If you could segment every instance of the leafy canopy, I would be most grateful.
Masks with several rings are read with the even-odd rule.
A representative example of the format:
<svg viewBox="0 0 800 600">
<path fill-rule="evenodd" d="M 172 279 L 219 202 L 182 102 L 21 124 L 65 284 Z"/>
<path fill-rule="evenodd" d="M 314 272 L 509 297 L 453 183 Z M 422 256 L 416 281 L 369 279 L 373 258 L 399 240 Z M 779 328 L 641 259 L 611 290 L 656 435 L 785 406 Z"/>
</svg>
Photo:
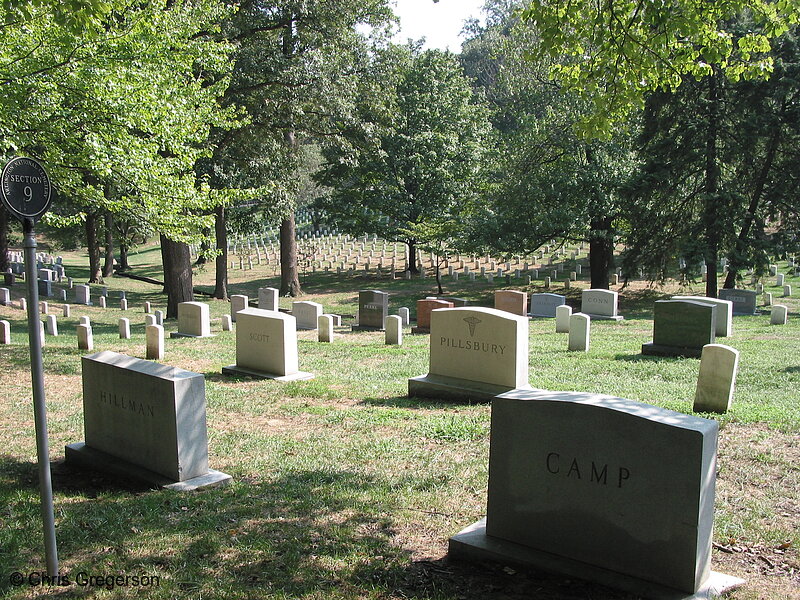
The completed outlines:
<svg viewBox="0 0 800 600">
<path fill-rule="evenodd" d="M 800 8 L 796 0 L 725 0 L 721 1 L 669 0 L 537 0 L 522 11 L 522 19 L 536 29 L 537 39 L 530 49 L 530 56 L 536 60 L 552 60 L 551 75 L 565 87 L 578 92 L 592 103 L 593 111 L 579 123 L 581 134 L 606 137 L 614 124 L 621 121 L 634 110 L 642 108 L 647 93 L 656 90 L 675 91 L 686 76 L 698 78 L 709 75 L 716 66 L 732 80 L 768 77 L 773 65 L 769 55 L 770 39 L 781 35 L 800 18 Z M 734 37 L 727 24 L 742 13 L 748 13 L 757 28 L 739 37 Z"/>
</svg>

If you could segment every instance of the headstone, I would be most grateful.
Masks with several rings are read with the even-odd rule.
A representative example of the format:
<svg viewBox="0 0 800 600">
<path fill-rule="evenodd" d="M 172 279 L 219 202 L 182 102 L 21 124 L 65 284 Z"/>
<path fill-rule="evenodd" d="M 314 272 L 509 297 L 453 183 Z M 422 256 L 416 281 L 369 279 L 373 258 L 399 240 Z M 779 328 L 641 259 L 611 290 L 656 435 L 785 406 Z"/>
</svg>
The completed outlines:
<svg viewBox="0 0 800 600">
<path fill-rule="evenodd" d="M 160 325 L 158 326 L 163 326 L 164 322 L 164 312 L 160 310 L 156 310 L 154 313 L 155 319 L 155 324 Z"/>
<path fill-rule="evenodd" d="M 401 318 L 403 326 L 408 326 L 410 323 L 410 310 L 406 307 L 402 307 L 398 309 L 398 314 Z"/>
<path fill-rule="evenodd" d="M 79 284 L 74 286 L 75 294 L 75 304 L 91 305 L 91 294 L 90 287 L 86 285 Z"/>
<path fill-rule="evenodd" d="M 733 315 L 752 315 L 756 313 L 757 293 L 751 290 L 733 289 L 724 288 L 719 290 L 718 295 L 720 299 L 731 301 L 733 304 Z"/>
<path fill-rule="evenodd" d="M 787 284 L 783 286 L 783 297 L 791 297 L 792 293 L 792 290 L 791 285 Z"/>
<path fill-rule="evenodd" d="M 544 288 L 546 289 L 550 289 L 551 282 L 551 278 L 548 276 L 544 278 Z"/>
<path fill-rule="evenodd" d="M 39 279 L 38 282 L 38 292 L 40 297 L 50 297 L 53 295 L 52 290 L 52 282 L 48 280 Z"/>
<path fill-rule="evenodd" d="M 231 315 L 222 315 L 221 320 L 221 327 L 222 331 L 231 331 L 233 328 Z"/>
<path fill-rule="evenodd" d="M 772 293 L 765 293 L 764 296 L 764 306 L 771 306 L 773 302 L 773 297 Z"/>
<path fill-rule="evenodd" d="M 590 325 L 591 321 L 587 314 L 577 313 L 570 316 L 569 326 L 568 347 L 568 351 L 573 351 L 588 352 L 590 343 Z"/>
<path fill-rule="evenodd" d="M 612 320 L 619 321 L 624 318 L 617 313 L 618 297 L 618 293 L 614 291 L 601 289 L 588 289 L 582 291 L 582 296 L 581 313 L 588 315 L 591 319 L 606 320 Z"/>
<path fill-rule="evenodd" d="M 642 355 L 701 357 L 704 345 L 715 343 L 716 315 L 717 307 L 713 304 L 692 300 L 662 300 L 654 302 L 654 326 L 653 341 L 642 345 Z"/>
<path fill-rule="evenodd" d="M 178 304 L 178 331 L 170 334 L 170 338 L 187 337 L 212 337 L 210 326 L 210 309 L 208 304 L 197 302 L 184 302 Z"/>
<path fill-rule="evenodd" d="M 11 342 L 10 325 L 9 321 L 4 320 L 0 320 L 0 344 L 10 344 Z"/>
<path fill-rule="evenodd" d="M 77 327 L 77 334 L 78 348 L 84 350 L 93 350 L 93 338 L 91 326 L 86 324 L 79 324 Z"/>
<path fill-rule="evenodd" d="M 787 325 L 788 308 L 784 305 L 773 305 L 771 311 L 771 316 L 770 323 L 773 325 Z"/>
<path fill-rule="evenodd" d="M 318 319 L 323 313 L 323 308 L 321 304 L 307 301 L 292 302 L 292 315 L 296 320 L 296 325 L 298 330 L 316 330 L 318 326 Z"/>
<path fill-rule="evenodd" d="M 314 374 L 298 371 L 297 330 L 295 317 L 283 313 L 252 308 L 246 308 L 238 313 L 236 333 L 236 364 L 224 367 L 222 373 L 230 375 L 241 375 L 285 381 L 313 379 Z"/>
<path fill-rule="evenodd" d="M 562 295 L 546 293 L 531 294 L 530 301 L 530 316 L 551 318 L 556 316 L 557 307 L 564 305 L 566 301 L 566 297 Z"/>
<path fill-rule="evenodd" d="M 66 446 L 66 462 L 111 472 L 127 480 L 133 479 L 178 490 L 188 490 L 230 482 L 230 476 L 208 468 L 208 447 L 206 427 L 206 408 L 204 375 L 111 352 L 102 352 L 82 358 L 83 402 L 85 442 Z"/>
<path fill-rule="evenodd" d="M 60 289 L 59 292 L 59 298 L 61 302 L 66 302 L 67 300 L 67 293 L 65 289 Z"/>
<path fill-rule="evenodd" d="M 40 302 L 40 314 L 47 315 L 49 312 L 49 306 L 48 302 L 44 301 Z"/>
<path fill-rule="evenodd" d="M 469 400 L 490 400 L 499 393 L 516 389 L 530 389 L 528 382 L 528 318 L 489 308 L 462 308 L 435 310 L 431 315 L 430 360 L 429 374 L 409 379 L 409 396 Z"/>
<path fill-rule="evenodd" d="M 555 313 L 556 325 L 556 333 L 569 333 L 570 329 L 570 320 L 572 316 L 572 307 L 565 304 L 556 307 Z"/>
<path fill-rule="evenodd" d="M 23 311 L 27 311 L 27 301 L 25 297 L 21 297 L 18 302 L 19 302 L 19 309 Z"/>
<path fill-rule="evenodd" d="M 79 317 L 79 324 L 82 325 L 91 326 L 91 322 L 89 316 L 84 315 Z"/>
<path fill-rule="evenodd" d="M 62 310 L 63 317 L 70 317 L 71 309 L 69 304 L 64 304 Z"/>
<path fill-rule="evenodd" d="M 783 273 L 777 273 L 776 280 L 776 286 L 779 287 L 783 286 L 785 277 Z"/>
<path fill-rule="evenodd" d="M 164 356 L 164 331 L 163 326 L 157 324 L 155 325 L 147 325 L 145 329 L 146 337 L 146 358 L 150 360 L 163 360 Z"/>
<path fill-rule="evenodd" d="M 47 315 L 47 333 L 52 336 L 58 336 L 57 320 L 55 315 Z"/>
<path fill-rule="evenodd" d="M 625 399 L 582 392 L 527 391 L 503 394 L 492 401 L 487 517 L 450 539 L 449 557 L 480 561 L 491 560 L 558 572 L 569 577 L 586 578 L 648 598 L 706 597 L 743 584 L 742 580 L 715 573 L 710 570 L 718 423 Z"/>
<path fill-rule="evenodd" d="M 728 411 L 732 401 L 739 360 L 739 351 L 726 345 L 710 344 L 703 348 L 693 408 L 694 412 L 709 412 L 724 413 Z"/>
<path fill-rule="evenodd" d="M 100 308 L 106 308 L 107 298 L 108 297 L 104 296 L 101 295 L 98 300 Z"/>
<path fill-rule="evenodd" d="M 248 308 L 249 298 L 245 295 L 230 295 L 231 311 L 231 317 L 233 322 L 237 322 L 237 313 L 242 310 Z"/>
<path fill-rule="evenodd" d="M 733 303 L 728 300 L 698 296 L 671 296 L 675 300 L 687 300 L 711 304 L 717 307 L 715 329 L 715 335 L 718 337 L 730 337 L 732 334 Z"/>
<path fill-rule="evenodd" d="M 527 316 L 527 293 L 514 290 L 499 290 L 494 292 L 494 308 L 502 311 L 521 316 Z"/>
<path fill-rule="evenodd" d="M 130 330 L 130 320 L 126 318 L 120 318 L 118 322 L 119 334 L 119 339 L 130 339 L 131 335 Z"/>
<path fill-rule="evenodd" d="M 123 297 L 120 301 L 120 308 L 123 312 L 128 310 L 128 300 L 124 298 Z"/>
<path fill-rule="evenodd" d="M 4 306 L 10 305 L 10 290 L 6 288 L 0 288 L 0 305 L 6 305 Z"/>
<path fill-rule="evenodd" d="M 454 307 L 453 303 L 448 301 L 434 298 L 428 298 L 417 301 L 417 315 L 416 324 L 410 331 L 415 334 L 420 333 L 430 333 L 431 314 L 434 310 Z"/>
<path fill-rule="evenodd" d="M 152 312 L 151 307 L 151 302 L 147 301 L 145 301 L 144 304 L 144 312 L 146 313 L 150 313 Z"/>
<path fill-rule="evenodd" d="M 157 320 L 155 315 L 151 314 L 147 314 L 146 316 L 145 314 L 145 326 L 158 325 Z"/>
<path fill-rule="evenodd" d="M 329 343 L 333 341 L 334 331 L 334 322 L 331 315 L 320 315 L 318 318 L 318 323 L 317 327 L 318 331 L 318 341 L 321 342 Z"/>
<path fill-rule="evenodd" d="M 358 325 L 353 329 L 366 330 L 385 330 L 385 320 L 388 315 L 388 302 L 389 294 L 378 290 L 363 290 L 359 292 L 359 307 L 358 312 L 359 316 Z"/>
<path fill-rule="evenodd" d="M 385 345 L 402 345 L 403 341 L 402 318 L 398 315 L 392 315 L 387 317 L 385 331 Z"/>
<path fill-rule="evenodd" d="M 279 289 L 267 287 L 258 288 L 258 308 L 264 310 L 279 311 Z"/>
</svg>

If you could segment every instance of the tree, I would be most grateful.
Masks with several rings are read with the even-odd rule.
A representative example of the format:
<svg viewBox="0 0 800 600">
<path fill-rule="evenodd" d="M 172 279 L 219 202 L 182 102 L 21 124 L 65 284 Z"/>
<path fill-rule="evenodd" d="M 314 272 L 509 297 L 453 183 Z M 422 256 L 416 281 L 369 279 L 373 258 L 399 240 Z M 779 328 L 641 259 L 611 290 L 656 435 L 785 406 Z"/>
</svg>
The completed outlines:
<svg viewBox="0 0 800 600">
<path fill-rule="evenodd" d="M 536 39 L 531 28 L 519 25 L 514 2 L 487 2 L 490 16 L 485 27 L 473 25 L 471 38 L 464 44 L 461 59 L 465 69 L 488 102 L 497 134 L 498 156 L 487 201 L 475 220 L 470 237 L 476 246 L 507 255 L 531 253 L 555 240 L 559 243 L 588 241 L 591 283 L 594 288 L 608 288 L 621 205 L 620 187 L 625 182 L 634 162 L 629 140 L 623 133 L 616 133 L 610 141 L 588 140 L 576 136 L 574 124 L 587 112 L 586 102 L 549 80 L 551 58 L 531 61 L 525 51 Z"/>
<path fill-rule="evenodd" d="M 793 0 L 729 0 L 725 2 L 696 2 L 692 0 L 674 0 L 670 2 L 646 2 L 642 0 L 609 0 L 605 2 L 562 2 L 558 0 L 545 0 L 529 3 L 521 18 L 536 31 L 536 38 L 529 48 L 532 58 L 552 58 L 551 76 L 567 89 L 576 91 L 594 107 L 580 122 L 581 133 L 608 137 L 615 123 L 623 122 L 634 110 L 643 108 L 647 94 L 657 90 L 674 91 L 689 78 L 728 76 L 731 80 L 766 77 L 772 69 L 769 40 L 779 36 L 800 19 L 800 6 Z M 727 25 L 744 13 L 751 16 L 757 28 L 735 37 Z"/>
<path fill-rule="evenodd" d="M 468 211 L 470 204 L 479 197 L 483 187 L 483 161 L 487 154 L 489 124 L 485 109 L 474 103 L 471 90 L 453 54 L 432 50 L 422 52 L 414 46 L 393 46 L 375 56 L 357 97 L 361 99 L 355 117 L 341 137 L 324 148 L 326 163 L 319 180 L 334 190 L 320 205 L 335 218 L 339 229 L 353 233 L 375 233 L 386 239 L 406 243 L 409 249 L 407 269 L 416 273 L 416 250 L 422 225 L 444 215 L 450 219 L 458 219 L 458 210 Z"/>
</svg>

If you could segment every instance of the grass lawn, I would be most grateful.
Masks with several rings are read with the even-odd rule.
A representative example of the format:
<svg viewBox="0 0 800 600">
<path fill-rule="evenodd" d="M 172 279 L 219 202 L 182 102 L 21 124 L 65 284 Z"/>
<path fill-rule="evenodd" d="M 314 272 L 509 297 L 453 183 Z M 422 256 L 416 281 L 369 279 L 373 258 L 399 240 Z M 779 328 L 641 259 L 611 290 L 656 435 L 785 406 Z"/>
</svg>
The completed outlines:
<svg viewBox="0 0 800 600">
<path fill-rule="evenodd" d="M 333 344 L 318 344 L 315 332 L 299 332 L 300 369 L 317 375 L 312 381 L 286 383 L 222 377 L 221 368 L 235 362 L 235 333 L 220 331 L 221 316 L 229 311 L 229 303 L 197 297 L 211 305 L 213 339 L 167 339 L 164 363 L 205 374 L 210 466 L 234 476 L 231 486 L 194 493 L 139 489 L 94 473 L 76 471 L 62 464 L 64 445 L 83 440 L 80 356 L 74 330 L 80 316 L 89 315 L 93 324 L 95 351 L 109 350 L 145 358 L 143 301 L 165 310 L 161 287 L 117 277 L 109 281 L 109 309 L 73 305 L 71 319 L 61 318 L 61 303 L 50 299 L 51 313 L 59 315 L 59 338 L 47 337 L 44 356 L 49 432 L 61 572 L 74 581 L 78 574 L 146 576 L 160 580 L 150 587 L 11 586 L 10 573 L 44 571 L 25 314 L 16 308 L 0 306 L 0 318 L 11 322 L 12 344 L 0 348 L 0 592 L 10 598 L 128 598 L 144 592 L 148 598 L 401 599 L 634 598 L 587 583 L 495 565 L 465 565 L 446 561 L 447 538 L 485 515 L 490 406 L 407 399 L 407 378 L 427 373 L 429 336 L 406 334 L 403 347 L 384 346 L 382 332 L 350 332 L 359 289 L 380 289 L 390 293 L 390 314 L 407 305 L 414 315 L 416 300 L 436 292 L 434 279 L 406 281 L 317 273 L 302 277 L 306 300 L 320 302 L 326 312 L 344 315 Z M 768 314 L 734 318 L 734 336 L 717 340 L 742 352 L 733 409 L 725 415 L 704 415 L 721 421 L 712 569 L 747 579 L 749 584 L 729 596 L 737 600 L 800 598 L 800 293 L 782 299 L 772 277 L 765 288 L 791 310 L 788 326 L 770 326 Z M 555 334 L 553 319 L 530 321 L 530 382 L 533 387 L 612 394 L 691 414 L 699 360 L 643 357 L 639 348 L 652 337 L 652 302 L 668 293 L 703 293 L 700 282 L 688 288 L 652 289 L 638 282 L 620 293 L 621 323 L 593 322 L 590 352 L 567 353 L 565 334 Z M 493 290 L 510 286 L 496 279 L 495 285 L 446 279 L 446 294 L 467 298 L 471 303 L 491 307 Z M 256 297 L 259 286 L 279 287 L 271 271 L 231 271 L 231 292 Z M 136 274 L 160 278 L 159 249 L 146 246 L 130 257 Z M 78 283 L 87 280 L 86 257 L 79 253 L 64 253 L 66 270 Z M 213 267 L 195 272 L 195 286 L 208 291 L 213 287 Z M 574 289 L 555 288 L 577 309 L 585 278 Z M 117 319 L 131 318 L 132 340 L 118 339 Z M 130 309 L 122 315 L 115 291 L 125 289 Z M 516 280 L 510 288 L 543 291 L 541 281 L 529 287 Z M 800 282 L 780 263 L 787 282 L 800 291 Z M 11 289 L 15 301 L 25 288 L 19 284 Z M 165 322 L 167 334 L 178 329 L 175 321 Z M 281 298 L 281 309 L 290 309 L 291 299 Z"/>
</svg>

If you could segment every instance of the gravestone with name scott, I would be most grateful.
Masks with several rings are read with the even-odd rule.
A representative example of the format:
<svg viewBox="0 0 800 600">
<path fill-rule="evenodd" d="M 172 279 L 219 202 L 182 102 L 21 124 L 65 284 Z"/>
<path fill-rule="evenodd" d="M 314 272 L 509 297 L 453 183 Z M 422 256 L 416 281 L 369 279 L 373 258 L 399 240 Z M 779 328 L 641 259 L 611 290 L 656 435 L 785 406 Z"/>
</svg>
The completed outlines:
<svg viewBox="0 0 800 600">
<path fill-rule="evenodd" d="M 133 479 L 174 489 L 183 490 L 229 483 L 230 476 L 208 468 L 208 448 L 206 422 L 205 382 L 202 374 L 107 351 L 82 357 L 83 402 L 85 442 L 66 446 L 66 462 L 112 473 L 126 479 Z"/>
<path fill-rule="evenodd" d="M 691 300 L 659 300 L 654 303 L 653 341 L 642 345 L 642 354 L 661 356 L 683 356 L 699 358 L 705 345 L 715 343 L 716 315 L 717 307 L 712 304 Z"/>
<path fill-rule="evenodd" d="M 618 293 L 614 291 L 601 289 L 588 289 L 582 291 L 582 300 L 580 312 L 587 315 L 592 319 L 601 320 L 613 320 L 618 321 L 623 320 L 623 317 L 617 314 L 618 308 Z"/>
<path fill-rule="evenodd" d="M 178 304 L 178 331 L 170 334 L 170 338 L 187 337 L 213 337 L 210 330 L 210 309 L 208 304 L 197 302 L 183 302 Z"/>
<path fill-rule="evenodd" d="M 582 392 L 554 392 L 542 391 L 514 391 L 497 397 L 492 403 L 487 516 L 449 540 L 450 557 L 521 564 L 595 581 L 651 598 L 683 598 L 702 591 L 719 593 L 743 584 L 743 580 L 715 573 L 710 570 L 718 423 L 629 400 Z"/>
<path fill-rule="evenodd" d="M 716 337 L 730 337 L 732 333 L 733 302 L 725 300 L 700 296 L 672 296 L 672 300 L 687 300 L 701 302 L 715 305 L 717 308 L 715 326 L 715 333 Z"/>
<path fill-rule="evenodd" d="M 566 305 L 566 297 L 562 295 L 549 293 L 537 293 L 530 296 L 530 310 L 529 315 L 535 317 L 541 317 L 556 318 L 556 310 L 558 306 Z"/>
<path fill-rule="evenodd" d="M 299 371 L 296 320 L 294 316 L 274 311 L 251 308 L 247 308 L 237 313 L 236 343 L 236 364 L 224 367 L 221 372 L 228 375 L 247 376 L 284 381 L 304 380 L 313 379 L 313 374 Z"/>
<path fill-rule="evenodd" d="M 385 320 L 388 315 L 388 293 L 376 290 L 361 290 L 359 294 L 358 324 L 352 326 L 352 330 L 379 330 L 383 331 L 385 328 Z"/>
<path fill-rule="evenodd" d="M 452 302 L 444 300 L 432 298 L 428 298 L 417 301 L 417 312 L 416 325 L 410 329 L 412 333 L 430 333 L 431 312 L 434 310 L 445 308 L 453 308 L 454 306 Z"/>
<path fill-rule="evenodd" d="M 429 374 L 409 379 L 408 384 L 410 397 L 423 397 L 486 401 L 501 393 L 518 389 L 530 389 L 528 381 L 528 318 L 493 309 L 480 307 L 470 308 L 465 307 L 434 310 L 431 315 L 430 350 Z"/>
<path fill-rule="evenodd" d="M 757 301 L 757 294 L 754 290 L 732 289 L 724 288 L 719 290 L 718 295 L 720 299 L 731 301 L 733 304 L 733 315 L 753 315 L 757 313 L 756 309 Z"/>
</svg>

